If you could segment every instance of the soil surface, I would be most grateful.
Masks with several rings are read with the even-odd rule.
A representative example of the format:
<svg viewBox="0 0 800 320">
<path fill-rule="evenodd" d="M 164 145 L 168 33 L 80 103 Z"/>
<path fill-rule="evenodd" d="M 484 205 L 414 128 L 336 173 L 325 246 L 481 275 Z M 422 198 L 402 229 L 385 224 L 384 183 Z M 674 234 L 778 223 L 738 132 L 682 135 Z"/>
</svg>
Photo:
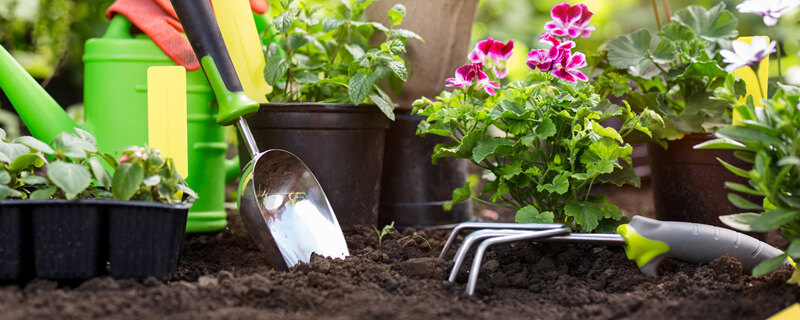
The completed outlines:
<svg viewBox="0 0 800 320">
<path fill-rule="evenodd" d="M 333 260 L 317 256 L 287 272 L 277 271 L 269 267 L 246 237 L 238 217 L 232 217 L 228 228 L 218 234 L 188 235 L 180 263 L 172 279 L 166 283 L 151 279 L 143 281 L 119 280 L 108 277 L 95 278 L 76 286 L 61 286 L 56 282 L 37 279 L 23 285 L 7 285 L 0 288 L 0 319 L 78 319 L 101 318 L 128 319 L 168 318 L 177 319 L 590 319 L 765 319 L 800 299 L 800 286 L 785 284 L 792 270 L 783 269 L 764 277 L 755 278 L 744 274 L 738 261 L 723 257 L 703 266 L 668 260 L 662 264 L 660 278 L 651 278 L 640 273 L 633 262 L 626 259 L 622 248 L 586 245 L 519 243 L 501 246 L 488 252 L 482 265 L 476 295 L 465 295 L 466 271 L 462 271 L 455 284 L 445 281 L 451 263 L 437 258 L 448 231 L 432 230 L 393 232 L 379 241 L 372 227 L 359 227 L 346 237 L 352 255 L 344 260 Z"/>
</svg>

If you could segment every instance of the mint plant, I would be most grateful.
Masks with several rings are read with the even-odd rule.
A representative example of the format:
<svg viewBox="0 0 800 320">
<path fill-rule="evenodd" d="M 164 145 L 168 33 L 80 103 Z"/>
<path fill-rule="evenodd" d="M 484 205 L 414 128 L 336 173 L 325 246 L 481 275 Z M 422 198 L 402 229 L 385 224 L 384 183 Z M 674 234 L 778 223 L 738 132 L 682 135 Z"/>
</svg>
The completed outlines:
<svg viewBox="0 0 800 320">
<path fill-rule="evenodd" d="M 605 49 L 595 63 L 595 67 L 602 68 L 603 72 L 596 81 L 601 97 L 615 96 L 626 99 L 636 112 L 646 109 L 653 110 L 663 117 L 666 125 L 662 127 L 655 125 L 650 127 L 655 142 L 665 145 L 668 140 L 676 140 L 689 133 L 711 133 L 721 127 L 731 123 L 731 105 L 713 98 L 715 89 L 723 85 L 729 75 L 721 66 L 721 49 L 730 47 L 730 43 L 738 34 L 736 17 L 721 3 L 709 9 L 698 6 L 689 6 L 676 12 L 671 23 L 666 24 L 655 34 L 649 30 L 644 29 L 612 39 L 605 44 Z M 736 85 L 743 90 L 743 82 Z"/>
<path fill-rule="evenodd" d="M 659 116 L 647 109 L 637 116 L 626 103 L 621 107 L 600 99 L 592 85 L 584 82 L 587 78 L 579 69 L 585 65 L 584 54 L 570 51 L 576 45 L 570 38 L 586 35 L 594 29 L 587 24 L 591 14 L 584 5 L 560 4 L 553 9 L 553 15 L 563 23 L 549 25 L 551 29 L 541 37 L 553 46 L 549 49 L 532 50 L 528 55 L 527 66 L 536 71 L 526 80 L 500 86 L 502 71 L 484 72 L 484 61 L 490 69 L 505 67 L 507 44 L 490 39 L 479 42 L 474 51 L 489 51 L 469 54 L 472 64 L 459 67 L 454 78 L 446 80 L 456 89 L 451 92 L 445 91 L 434 100 L 423 97 L 415 102 L 413 112 L 428 117 L 418 125 L 418 135 L 433 134 L 451 138 L 450 142 L 436 145 L 432 157 L 434 162 L 441 157 L 466 158 L 485 170 L 482 178 L 487 181 L 480 193 L 491 195 L 490 203 L 470 193 L 470 182 L 453 192 L 453 202 L 444 207 L 449 210 L 454 203 L 470 199 L 488 204 L 517 209 L 516 222 L 562 222 L 577 230 L 611 232 L 623 215 L 618 207 L 608 202 L 605 196 L 591 194 L 593 184 L 639 185 L 639 178 L 632 169 L 630 155 L 632 148 L 623 138 L 634 131 L 649 135 L 648 124 L 661 122 Z M 623 121 L 620 131 L 604 126 L 599 122 L 614 116 Z M 481 56 L 488 60 L 472 59 Z"/>
<path fill-rule="evenodd" d="M 344 0 L 339 8 L 313 7 L 306 1 L 280 0 L 278 8 L 272 8 L 281 12 L 273 21 L 274 30 L 266 34 L 264 40 L 269 44 L 266 54 L 267 63 L 264 72 L 267 83 L 273 86 L 273 92 L 266 97 L 272 102 L 310 102 L 351 103 L 356 104 L 375 103 L 388 118 L 394 119 L 392 100 L 378 84 L 387 81 L 392 89 L 400 91 L 409 74 L 408 66 L 402 56 L 406 51 L 407 38 L 422 40 L 415 32 L 395 27 L 405 18 L 406 8 L 400 4 L 394 6 L 388 13 L 391 25 L 387 27 L 377 22 L 360 21 L 364 11 L 373 1 L 367 0 Z M 386 39 L 375 46 L 370 41 L 377 31 Z"/>
</svg>

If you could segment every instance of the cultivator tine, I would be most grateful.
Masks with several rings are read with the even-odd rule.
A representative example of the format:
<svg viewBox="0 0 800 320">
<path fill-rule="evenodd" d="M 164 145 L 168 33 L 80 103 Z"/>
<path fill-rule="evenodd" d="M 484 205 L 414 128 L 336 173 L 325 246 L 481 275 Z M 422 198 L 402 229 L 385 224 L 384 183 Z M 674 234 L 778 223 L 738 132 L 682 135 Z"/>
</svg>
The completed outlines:
<svg viewBox="0 0 800 320">
<path fill-rule="evenodd" d="M 448 279 L 449 282 L 454 282 L 458 272 L 465 258 L 467 253 L 475 242 L 484 240 L 485 239 L 500 236 L 519 234 L 527 231 L 503 229 L 498 230 L 488 229 L 482 229 L 469 234 L 464 240 L 454 256 L 454 265 Z"/>
<path fill-rule="evenodd" d="M 439 257 L 440 259 L 444 259 L 446 254 L 461 231 L 469 230 L 488 229 L 499 229 L 522 230 L 544 230 L 564 227 L 564 224 L 552 223 L 506 223 L 484 222 L 466 222 L 456 225 L 453 229 Z"/>
<path fill-rule="evenodd" d="M 566 227 L 555 229 L 550 229 L 539 231 L 520 231 L 519 233 L 510 235 L 493 237 L 483 241 L 477 248 L 472 264 L 466 290 L 468 295 L 473 295 L 475 288 L 482 260 L 486 250 L 490 246 L 497 244 L 522 241 L 537 240 L 562 235 L 566 235 L 570 233 L 570 229 Z"/>
</svg>

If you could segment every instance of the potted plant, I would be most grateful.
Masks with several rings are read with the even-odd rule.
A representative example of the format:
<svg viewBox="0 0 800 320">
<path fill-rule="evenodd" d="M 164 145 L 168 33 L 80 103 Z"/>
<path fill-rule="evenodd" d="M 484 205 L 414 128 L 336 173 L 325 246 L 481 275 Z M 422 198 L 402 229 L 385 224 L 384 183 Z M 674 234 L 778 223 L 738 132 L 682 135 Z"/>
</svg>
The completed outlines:
<svg viewBox="0 0 800 320">
<path fill-rule="evenodd" d="M 610 232 L 622 215 L 618 207 L 608 202 L 605 196 L 591 193 L 592 185 L 605 183 L 639 185 L 639 179 L 631 167 L 631 146 L 623 141 L 624 136 L 637 131 L 649 136 L 648 123 L 661 121 L 659 116 L 648 110 L 636 116 L 628 106 L 620 107 L 601 100 L 580 69 L 586 65 L 584 53 L 571 51 L 576 44 L 571 39 L 590 34 L 593 27 L 588 24 L 592 14 L 585 5 L 560 4 L 553 8 L 552 15 L 570 22 L 569 24 L 548 23 L 542 39 L 552 46 L 548 49 L 535 49 L 528 53 L 527 65 L 532 69 L 540 69 L 525 81 L 500 84 L 507 56 L 503 49 L 505 43 L 495 46 L 496 40 L 483 40 L 470 55 L 472 62 L 458 68 L 454 78 L 447 79 L 448 85 L 457 88 L 451 92 L 445 91 L 434 100 L 423 98 L 415 101 L 415 112 L 428 118 L 417 127 L 419 134 L 433 134 L 448 137 L 450 142 L 437 145 L 434 150 L 433 161 L 443 157 L 466 158 L 485 170 L 483 177 L 487 182 L 480 193 L 491 195 L 491 203 L 502 201 L 499 205 L 516 209 L 516 222 L 563 222 L 577 230 Z M 447 207 L 469 198 L 481 202 L 487 202 L 471 194 L 469 182 L 453 192 L 453 201 Z M 622 121 L 621 130 L 603 126 L 600 121 L 617 115 Z M 499 129 L 499 134 L 492 134 L 493 128 Z"/>
<path fill-rule="evenodd" d="M 744 231 L 765 232 L 778 229 L 781 235 L 789 241 L 788 247 L 783 255 L 765 261 L 756 267 L 752 272 L 754 276 L 763 275 L 781 267 L 787 257 L 795 260 L 800 259 L 800 159 L 797 146 L 800 145 L 800 135 L 796 129 L 800 124 L 800 88 L 782 85 L 772 97 L 762 100 L 763 107 L 757 106 L 751 95 L 744 103 L 724 93 L 717 96 L 735 105 L 735 109 L 742 118 L 737 124 L 724 127 L 715 133 L 718 139 L 707 142 L 696 147 L 735 150 L 736 157 L 749 165 L 745 167 L 735 166 L 721 159 L 718 159 L 730 172 L 747 180 L 745 184 L 732 181 L 725 182 L 725 186 L 736 193 L 728 193 L 731 203 L 744 212 L 720 217 L 721 221 L 733 228 Z M 796 267 L 789 283 L 800 283 L 800 274 Z M 756 196 L 759 201 L 750 201 L 742 195 Z"/>
<path fill-rule="evenodd" d="M 416 125 L 425 118 L 411 113 L 413 100 L 423 96 L 433 97 L 444 89 L 444 80 L 462 63 L 463 54 L 469 50 L 470 33 L 464 30 L 471 30 L 478 5 L 478 0 L 441 0 L 437 1 L 415 0 L 403 0 L 409 13 L 400 26 L 418 32 L 426 41 L 409 43 L 407 52 L 403 55 L 411 66 L 419 72 L 411 72 L 408 81 L 400 92 L 387 92 L 396 103 L 395 118 L 387 130 L 381 187 L 379 225 L 387 225 L 393 222 L 397 228 L 412 227 L 416 228 L 457 223 L 471 219 L 473 210 L 471 201 L 465 201 L 458 204 L 449 212 L 443 212 L 442 203 L 450 200 L 450 190 L 462 185 L 467 179 L 467 160 L 453 158 L 441 159 L 434 165 L 430 160 L 435 144 L 447 142 L 447 138 L 433 135 L 422 137 L 416 135 Z M 387 24 L 392 24 L 385 12 L 393 6 L 392 2 L 379 1 L 366 8 L 367 19 Z"/>
<path fill-rule="evenodd" d="M 388 27 L 376 22 L 365 22 L 360 20 L 371 1 L 348 0 L 337 7 L 313 7 L 304 1 L 281 1 L 272 11 L 278 14 L 273 20 L 272 31 L 263 36 L 267 44 L 265 78 L 274 90 L 266 97 L 271 103 L 262 105 L 258 113 L 247 118 L 258 145 L 261 150 L 277 148 L 290 151 L 303 160 L 315 174 L 327 195 L 343 229 L 348 231 L 356 224 L 375 225 L 377 221 L 380 179 L 383 159 L 385 130 L 388 126 L 388 119 L 394 119 L 394 102 L 378 84 L 387 80 L 393 88 L 400 86 L 409 76 L 407 65 L 401 56 L 406 50 L 407 38 L 421 39 L 414 32 L 396 27 L 405 17 L 405 8 L 401 5 L 394 6 L 388 13 L 392 24 Z M 386 35 L 385 41 L 373 46 L 369 40 L 375 32 Z M 246 151 L 240 146 L 240 156 Z"/>
<path fill-rule="evenodd" d="M 711 134 L 721 127 L 731 123 L 731 104 L 714 98 L 714 91 L 728 83 L 737 95 L 744 95 L 744 83 L 726 72 L 722 66 L 721 50 L 730 47 L 730 43 L 737 35 L 737 18 L 721 3 L 708 10 L 699 6 L 690 6 L 677 11 L 669 23 L 664 24 L 656 34 L 644 28 L 608 41 L 600 57 L 596 62 L 596 67 L 603 69 L 596 82 L 602 97 L 621 98 L 637 112 L 646 108 L 659 114 L 664 120 L 664 126 L 653 124 L 651 142 L 648 147 L 656 217 L 663 220 L 688 221 L 719 225 L 718 216 L 732 213 L 734 209 L 728 202 L 721 188 L 724 181 L 731 178 L 728 172 L 713 159 L 719 157 L 736 162 L 731 152 L 692 149 L 694 145 L 713 138 Z"/>
<path fill-rule="evenodd" d="M 9 141 L 0 141 L 0 162 L 3 166 L 0 176 L 0 199 L 17 198 L 0 202 L 4 220 L 9 213 L 22 216 L 17 226 L 22 244 L 15 247 L 24 249 L 26 240 L 32 243 L 33 257 L 27 262 L 23 252 L 17 255 L 21 265 L 32 262 L 37 276 L 50 279 L 77 280 L 93 277 L 105 272 L 110 250 L 111 274 L 115 276 L 143 278 L 149 276 L 167 278 L 176 264 L 185 230 L 186 216 L 192 199 L 197 197 L 177 173 L 171 160 L 161 158 L 156 150 L 145 148 L 130 148 L 125 150 L 118 163 L 115 157 L 97 150 L 95 137 L 85 131 L 76 128 L 75 133 L 63 132 L 49 145 L 34 138 L 25 136 Z M 8 279 L 18 278 L 23 274 L 9 275 Z M 106 168 L 114 169 L 112 176 Z"/>
</svg>

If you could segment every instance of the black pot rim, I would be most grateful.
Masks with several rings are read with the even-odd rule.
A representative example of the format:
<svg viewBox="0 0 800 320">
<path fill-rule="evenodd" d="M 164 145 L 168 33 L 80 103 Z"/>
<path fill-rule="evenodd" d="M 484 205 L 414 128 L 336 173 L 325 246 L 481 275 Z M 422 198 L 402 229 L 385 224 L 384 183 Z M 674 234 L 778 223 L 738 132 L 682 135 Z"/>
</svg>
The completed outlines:
<svg viewBox="0 0 800 320">
<path fill-rule="evenodd" d="M 17 199 L 8 199 L 0 201 L 0 205 L 9 205 L 28 206 L 61 204 L 66 205 L 74 204 L 77 205 L 91 205 L 114 206 L 145 207 L 153 208 L 176 209 L 188 209 L 192 206 L 193 202 L 168 203 L 141 201 L 126 201 L 110 199 L 83 199 L 73 200 L 57 199 L 39 200 Z"/>
<path fill-rule="evenodd" d="M 288 103 L 264 103 L 260 104 L 260 110 L 271 111 L 307 112 L 319 112 L 342 113 L 378 112 L 380 112 L 377 106 L 372 104 L 361 104 L 357 105 L 353 104 L 337 103 L 305 102 L 290 102 Z M 289 108 L 292 110 L 285 110 Z"/>
</svg>

